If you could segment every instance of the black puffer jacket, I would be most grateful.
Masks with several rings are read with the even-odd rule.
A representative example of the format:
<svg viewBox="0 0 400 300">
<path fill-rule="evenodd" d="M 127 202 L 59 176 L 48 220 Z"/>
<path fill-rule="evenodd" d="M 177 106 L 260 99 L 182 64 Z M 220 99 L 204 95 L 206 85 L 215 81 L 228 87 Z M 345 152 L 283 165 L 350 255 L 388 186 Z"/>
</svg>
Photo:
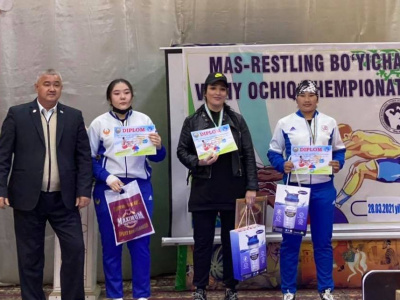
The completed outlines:
<svg viewBox="0 0 400 300">
<path fill-rule="evenodd" d="M 258 190 L 258 184 L 256 164 L 254 151 L 251 136 L 246 123 L 242 116 L 232 110 L 229 106 L 225 104 L 222 125 L 229 124 L 235 141 L 239 150 L 232 152 L 232 171 L 234 176 L 246 176 L 246 190 Z M 191 134 L 192 131 L 202 130 L 215 127 L 213 123 L 208 116 L 203 104 L 194 114 L 186 118 L 183 125 L 178 145 L 177 152 L 178 159 L 190 170 L 192 176 L 200 178 L 211 178 L 212 166 L 198 166 L 198 159 L 194 143 Z"/>
</svg>

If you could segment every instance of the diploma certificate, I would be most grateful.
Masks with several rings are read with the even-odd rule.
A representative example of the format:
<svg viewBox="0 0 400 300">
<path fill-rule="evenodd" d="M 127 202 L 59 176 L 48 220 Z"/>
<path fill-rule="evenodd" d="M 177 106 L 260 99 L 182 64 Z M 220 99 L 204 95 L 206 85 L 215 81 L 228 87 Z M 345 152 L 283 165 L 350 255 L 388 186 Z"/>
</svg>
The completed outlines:
<svg viewBox="0 0 400 300">
<path fill-rule="evenodd" d="M 200 160 L 205 158 L 209 156 L 210 154 L 215 153 L 219 155 L 234 151 L 238 149 L 231 132 L 230 127 L 228 124 L 217 127 L 207 129 L 191 132 L 192 137 L 195 145 L 198 157 Z"/>
</svg>

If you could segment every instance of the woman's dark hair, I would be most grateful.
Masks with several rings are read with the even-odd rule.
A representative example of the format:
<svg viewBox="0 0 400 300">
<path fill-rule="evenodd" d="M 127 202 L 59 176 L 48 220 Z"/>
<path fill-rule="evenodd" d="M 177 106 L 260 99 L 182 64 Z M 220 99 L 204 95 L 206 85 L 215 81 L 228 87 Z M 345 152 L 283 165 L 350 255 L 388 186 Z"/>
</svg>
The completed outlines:
<svg viewBox="0 0 400 300">
<path fill-rule="evenodd" d="M 116 84 L 121 83 L 125 83 L 128 87 L 132 95 L 133 95 L 133 88 L 129 81 L 128 81 L 124 79 L 120 78 L 121 79 L 116 79 L 111 82 L 108 86 L 106 92 L 106 94 L 107 100 L 111 101 L 111 95 L 112 91 Z"/>
</svg>

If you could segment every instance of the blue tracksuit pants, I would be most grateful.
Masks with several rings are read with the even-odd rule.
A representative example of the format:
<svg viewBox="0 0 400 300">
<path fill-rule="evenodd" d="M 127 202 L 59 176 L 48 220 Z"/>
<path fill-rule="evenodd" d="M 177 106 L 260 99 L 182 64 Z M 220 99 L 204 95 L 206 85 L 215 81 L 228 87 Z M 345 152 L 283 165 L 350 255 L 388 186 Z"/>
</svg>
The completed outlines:
<svg viewBox="0 0 400 300">
<path fill-rule="evenodd" d="M 336 198 L 336 191 L 332 181 L 326 183 L 311 185 L 302 185 L 311 188 L 311 193 L 310 197 L 309 210 L 311 234 L 314 252 L 314 259 L 316 266 L 317 273 L 318 291 L 321 292 L 329 288 L 332 290 L 334 289 L 333 275 L 333 254 L 331 242 L 333 228 L 334 202 Z M 291 292 L 296 294 L 297 272 L 302 235 L 282 234 L 283 238 L 281 246 L 280 257 L 281 289 L 283 293 Z"/>
<path fill-rule="evenodd" d="M 103 265 L 105 278 L 106 294 L 107 298 L 123 298 L 122 262 L 122 248 L 123 244 L 116 246 L 115 241 L 113 227 L 105 198 L 104 191 L 110 188 L 103 182 L 97 182 L 93 192 L 93 196 L 95 207 L 101 238 L 103 254 Z M 126 243 L 131 257 L 132 280 L 133 298 L 150 297 L 150 251 L 149 247 L 150 241 L 150 236 L 146 236 Z M 136 179 L 140 188 L 146 207 L 151 218 L 153 207 L 152 194 L 153 196 L 152 186 L 150 180 L 146 180 Z M 120 178 L 120 180 L 126 184 L 134 180 L 129 178 Z"/>
</svg>

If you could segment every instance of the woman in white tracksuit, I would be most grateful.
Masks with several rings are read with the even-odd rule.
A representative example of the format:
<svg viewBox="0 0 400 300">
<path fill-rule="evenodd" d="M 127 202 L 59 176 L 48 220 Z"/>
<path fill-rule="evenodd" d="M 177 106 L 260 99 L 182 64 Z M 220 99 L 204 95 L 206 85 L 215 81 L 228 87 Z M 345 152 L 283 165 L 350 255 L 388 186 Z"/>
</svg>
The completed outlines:
<svg viewBox="0 0 400 300">
<path fill-rule="evenodd" d="M 268 157 L 271 164 L 275 169 L 285 174 L 284 181 L 294 167 L 293 163 L 288 159 L 291 154 L 291 146 L 320 145 L 332 145 L 332 160 L 329 164 L 335 174 L 343 167 L 345 155 L 345 147 L 340 137 L 336 122 L 334 119 L 317 111 L 318 95 L 318 90 L 314 82 L 309 80 L 303 80 L 296 89 L 296 100 L 299 110 L 279 120 L 275 129 L 268 153 Z M 333 175 L 298 175 L 301 185 L 311 188 L 309 211 L 312 239 L 314 251 L 314 256 L 317 272 L 318 289 L 321 299 L 333 300 L 331 292 L 334 288 L 333 275 L 333 255 L 331 241 L 333 228 L 334 204 L 336 197 L 336 191 L 333 184 Z M 302 236 L 298 235 L 284 234 L 281 246 L 280 262 L 281 280 L 281 288 L 284 300 L 292 300 L 296 298 L 296 284 L 298 260 Z M 298 185 L 296 176 L 291 176 L 289 184 Z"/>
<path fill-rule="evenodd" d="M 107 297 L 113 299 L 122 299 L 123 293 L 122 271 L 121 266 L 122 245 L 116 246 L 112 222 L 109 213 L 104 193 L 107 188 L 117 192 L 121 191 L 122 186 L 136 179 L 141 191 L 148 212 L 151 218 L 153 209 L 153 194 L 151 180 L 151 168 L 147 160 L 157 162 L 165 159 L 166 151 L 161 142 L 161 137 L 156 133 L 150 134 L 149 139 L 156 146 L 157 154 L 148 156 L 136 156 L 116 157 L 113 152 L 114 139 L 113 135 L 115 127 L 153 125 L 151 119 L 145 114 L 132 110 L 133 90 L 131 84 L 123 79 L 116 79 L 110 83 L 107 89 L 107 99 L 110 103 L 112 110 L 96 118 L 91 124 L 88 131 L 92 155 L 94 177 L 96 181 L 93 196 L 102 244 L 103 254 L 103 263 Z M 150 295 L 150 252 L 149 248 L 150 236 L 145 236 L 126 243 L 131 256 L 132 280 L 133 297 L 140 300 L 146 300 Z"/>
</svg>

